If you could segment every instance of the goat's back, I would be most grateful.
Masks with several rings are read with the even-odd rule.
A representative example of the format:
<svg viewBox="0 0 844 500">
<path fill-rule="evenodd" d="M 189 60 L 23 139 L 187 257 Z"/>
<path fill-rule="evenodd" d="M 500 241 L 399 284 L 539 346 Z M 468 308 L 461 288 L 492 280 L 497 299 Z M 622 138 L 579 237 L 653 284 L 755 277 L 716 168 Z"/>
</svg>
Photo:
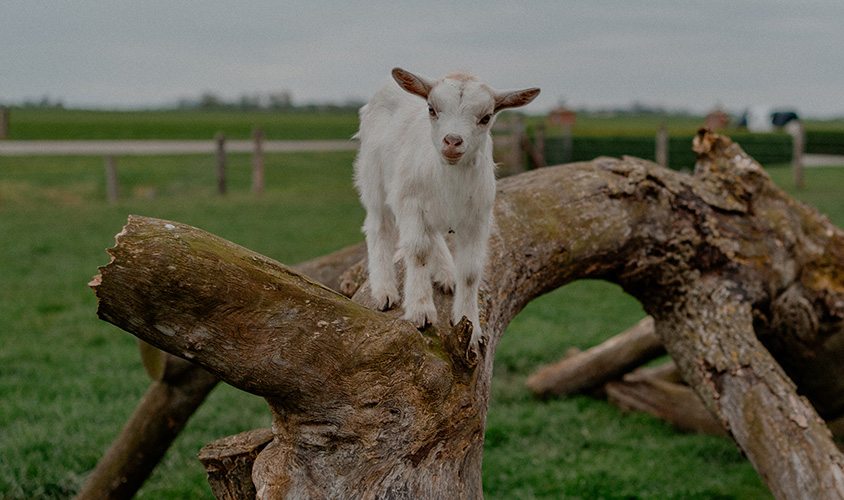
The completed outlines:
<svg viewBox="0 0 844 500">
<path fill-rule="evenodd" d="M 361 135 L 365 135 L 367 131 L 376 127 L 384 127 L 390 122 L 401 122 L 421 118 L 426 120 L 419 120 L 427 123 L 427 115 L 425 111 L 426 102 L 419 97 L 409 94 L 399 87 L 392 79 L 387 79 L 366 105 L 360 109 L 360 125 Z"/>
</svg>

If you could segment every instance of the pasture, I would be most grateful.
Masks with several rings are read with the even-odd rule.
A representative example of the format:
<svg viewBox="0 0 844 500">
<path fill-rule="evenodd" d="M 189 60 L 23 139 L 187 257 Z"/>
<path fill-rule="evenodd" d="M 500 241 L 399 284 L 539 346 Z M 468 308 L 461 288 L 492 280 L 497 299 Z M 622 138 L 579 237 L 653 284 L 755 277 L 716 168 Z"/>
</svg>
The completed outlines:
<svg viewBox="0 0 844 500">
<path fill-rule="evenodd" d="M 125 422 L 150 382 L 141 365 L 134 337 L 96 318 L 96 298 L 86 284 L 109 259 L 105 252 L 131 213 L 189 223 L 285 263 L 294 264 L 363 240 L 360 228 L 364 215 L 351 182 L 353 152 L 276 154 L 266 156 L 266 190 L 260 198 L 249 193 L 250 156 L 229 155 L 229 195 L 215 195 L 214 162 L 211 156 L 121 157 L 118 169 L 124 198 L 113 206 L 106 202 L 102 157 L 46 157 L 0 158 L 0 436 L 0 500 L 71 498 Z M 645 415 L 624 413 L 605 402 L 583 396 L 549 401 L 534 401 L 523 382 L 540 365 L 557 360 L 571 347 L 585 349 L 632 325 L 644 315 L 638 303 L 614 286 L 600 282 L 578 282 L 536 300 L 512 322 L 497 351 L 484 454 L 484 486 L 486 499 L 767 499 L 771 495 L 730 440 L 709 436 L 681 434 L 667 424 Z M 137 497 L 160 499 L 212 499 L 196 452 L 213 439 L 271 424 L 264 401 L 227 386 L 218 386 L 194 417 Z M 255 122 L 232 113 L 216 121 L 209 116 L 171 117 L 172 126 L 150 114 L 138 126 L 130 112 L 99 132 L 83 125 L 54 125 L 45 117 L 42 132 L 27 132 L 23 138 L 205 138 L 222 129 L 236 138 L 247 138 Z M 277 120 L 277 134 L 265 123 L 261 124 L 272 138 L 346 138 L 356 130 L 356 115 L 302 116 L 281 125 L 282 119 L 266 114 L 266 120 Z M 805 188 L 794 195 L 815 205 L 840 225 L 844 224 L 844 203 L 840 198 L 844 169 L 808 169 Z M 789 191 L 791 184 L 789 168 L 771 168 L 775 180 Z"/>
</svg>

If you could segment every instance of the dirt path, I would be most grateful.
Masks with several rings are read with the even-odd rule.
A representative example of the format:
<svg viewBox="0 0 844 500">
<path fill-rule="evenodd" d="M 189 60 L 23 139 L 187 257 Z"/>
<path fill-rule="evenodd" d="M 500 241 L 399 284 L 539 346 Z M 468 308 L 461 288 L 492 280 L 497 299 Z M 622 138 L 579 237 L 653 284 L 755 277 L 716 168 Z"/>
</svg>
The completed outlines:
<svg viewBox="0 0 844 500">
<path fill-rule="evenodd" d="M 844 166 L 844 156 L 838 155 L 812 155 L 808 154 L 803 156 L 803 161 L 805 167 L 810 167 Z"/>
</svg>

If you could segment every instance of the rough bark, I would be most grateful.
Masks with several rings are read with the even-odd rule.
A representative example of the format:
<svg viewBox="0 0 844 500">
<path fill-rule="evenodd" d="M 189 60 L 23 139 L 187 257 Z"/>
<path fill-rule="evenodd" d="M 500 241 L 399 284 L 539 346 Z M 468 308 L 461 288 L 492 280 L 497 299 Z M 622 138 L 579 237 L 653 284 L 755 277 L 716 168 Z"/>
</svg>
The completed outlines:
<svg viewBox="0 0 844 500">
<path fill-rule="evenodd" d="M 793 383 L 753 333 L 751 307 L 735 289 L 737 283 L 707 276 L 701 279 L 702 283 L 693 289 L 657 322 L 657 329 L 686 379 L 694 387 L 704 403 L 721 422 L 748 457 L 776 498 L 791 499 L 841 498 L 844 493 L 844 475 L 842 455 L 832 441 L 830 432 L 807 399 L 799 396 Z M 784 456 L 794 465 L 782 466 Z"/>
<path fill-rule="evenodd" d="M 95 289 L 100 300 L 99 316 L 161 348 L 202 365 L 231 384 L 267 398 L 274 415 L 273 440 L 257 457 L 252 475 L 259 498 L 481 498 L 480 463 L 493 355 L 506 325 L 532 298 L 579 278 L 603 278 L 623 285 L 655 319 L 656 331 L 683 376 L 744 451 L 778 498 L 840 498 L 844 487 L 843 459 L 810 401 L 827 417 L 844 412 L 844 364 L 840 363 L 844 342 L 844 234 L 815 211 L 788 198 L 753 160 L 726 138 L 702 133 L 697 144 L 700 160 L 694 177 L 680 174 L 634 158 L 606 159 L 534 171 L 500 181 L 496 208 L 497 232 L 490 240 L 490 257 L 481 291 L 481 312 L 487 337 L 481 346 L 468 346 L 471 326 L 464 322 L 451 330 L 443 320 L 421 333 L 399 318 L 402 312 L 377 313 L 275 262 L 190 227 L 134 216 L 120 235 Z M 354 297 L 365 303 L 366 282 L 360 285 Z"/>
<path fill-rule="evenodd" d="M 252 480 L 252 473 L 253 465 L 257 456 L 273 439 L 272 429 L 265 428 L 248 431 L 232 436 L 218 440 L 202 448 L 197 456 L 206 469 L 212 492 L 217 500 L 237 500 L 255 498 L 257 493 Z"/>
</svg>

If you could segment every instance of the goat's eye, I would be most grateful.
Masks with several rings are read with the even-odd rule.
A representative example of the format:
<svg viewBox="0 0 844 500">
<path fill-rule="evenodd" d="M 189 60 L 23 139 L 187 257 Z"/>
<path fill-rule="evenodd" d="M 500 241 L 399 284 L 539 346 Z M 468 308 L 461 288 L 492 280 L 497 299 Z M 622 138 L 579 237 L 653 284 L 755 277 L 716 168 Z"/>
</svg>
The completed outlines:
<svg viewBox="0 0 844 500">
<path fill-rule="evenodd" d="M 484 116 L 479 120 L 479 124 L 484 125 L 488 124 L 489 123 L 491 119 L 491 115 L 489 114 L 488 114 Z"/>
<path fill-rule="evenodd" d="M 436 118 L 437 117 L 437 113 L 433 106 L 431 105 L 429 105 L 428 110 L 429 114 L 432 118 Z"/>
</svg>

